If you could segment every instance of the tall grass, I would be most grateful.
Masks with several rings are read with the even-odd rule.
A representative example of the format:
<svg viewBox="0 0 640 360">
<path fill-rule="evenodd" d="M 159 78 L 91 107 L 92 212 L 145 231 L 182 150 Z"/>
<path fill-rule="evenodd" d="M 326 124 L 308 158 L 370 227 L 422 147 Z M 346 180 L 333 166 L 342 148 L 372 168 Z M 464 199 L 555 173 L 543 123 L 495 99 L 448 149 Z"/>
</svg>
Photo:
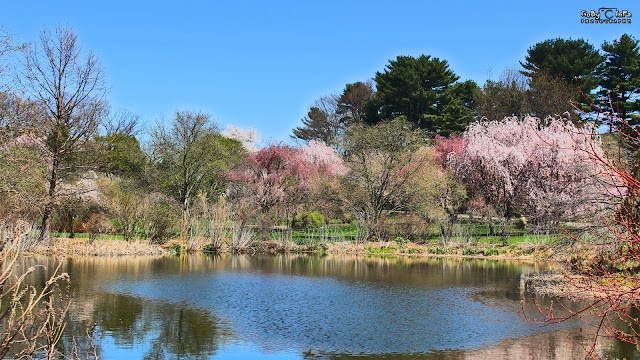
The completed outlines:
<svg viewBox="0 0 640 360">
<path fill-rule="evenodd" d="M 225 198 L 222 194 L 214 204 L 208 204 L 206 197 L 201 196 L 200 211 L 195 215 L 191 221 L 189 236 L 187 243 L 188 250 L 195 250 L 202 249 L 205 245 L 208 251 L 218 253 L 224 248 L 225 242 L 232 237 L 233 227 L 233 222 L 231 217 L 232 211 Z"/>
<path fill-rule="evenodd" d="M 68 285 L 69 277 L 67 273 L 60 272 L 60 264 L 46 282 L 37 287 L 29 283 L 27 279 L 35 273 L 42 269 L 42 266 L 34 266 L 21 273 L 17 271 L 16 262 L 21 255 L 22 249 L 32 230 L 30 224 L 20 223 L 12 227 L 4 226 L 0 245 L 0 309 L 0 358 L 10 357 L 15 358 L 40 358 L 53 359 L 61 356 L 55 345 L 60 341 L 65 325 L 64 321 L 70 301 L 65 297 L 64 284 Z M 9 233 L 13 236 L 8 239 Z"/>
<path fill-rule="evenodd" d="M 251 246 L 254 242 L 256 237 L 254 230 L 246 226 L 242 226 L 239 224 L 235 224 L 232 231 L 231 236 L 231 251 L 234 253 L 245 253 L 249 251 Z"/>
</svg>

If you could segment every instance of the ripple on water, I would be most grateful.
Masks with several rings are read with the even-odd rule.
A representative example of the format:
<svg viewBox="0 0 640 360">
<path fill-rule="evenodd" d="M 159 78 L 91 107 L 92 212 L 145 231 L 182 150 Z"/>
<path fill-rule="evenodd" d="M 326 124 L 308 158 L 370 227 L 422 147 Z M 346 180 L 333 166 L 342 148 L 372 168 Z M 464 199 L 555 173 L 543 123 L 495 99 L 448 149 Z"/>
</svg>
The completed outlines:
<svg viewBox="0 0 640 360">
<path fill-rule="evenodd" d="M 237 341 L 255 344 L 266 349 L 283 350 L 293 349 L 302 350 L 314 349 L 337 353 L 423 353 L 436 350 L 459 349 L 471 349 L 494 344 L 506 338 L 524 336 L 540 330 L 523 320 L 517 313 L 474 299 L 477 288 L 460 286 L 440 287 L 344 280 L 338 278 L 294 276 L 286 274 L 265 274 L 258 272 L 216 271 L 202 274 L 179 274 L 135 281 L 124 281 L 114 285 L 111 290 L 153 300 L 187 304 L 204 309 L 228 323 Z"/>
</svg>

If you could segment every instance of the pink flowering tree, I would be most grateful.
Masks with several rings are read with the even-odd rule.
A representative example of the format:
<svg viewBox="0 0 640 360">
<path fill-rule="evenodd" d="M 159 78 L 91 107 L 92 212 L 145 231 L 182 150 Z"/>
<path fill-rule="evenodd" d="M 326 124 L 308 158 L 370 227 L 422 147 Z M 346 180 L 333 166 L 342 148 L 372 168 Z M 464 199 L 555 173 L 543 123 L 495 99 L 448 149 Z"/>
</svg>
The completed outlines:
<svg viewBox="0 0 640 360">
<path fill-rule="evenodd" d="M 434 160 L 443 168 L 447 168 L 450 161 L 454 160 L 460 156 L 464 150 L 465 146 L 465 138 L 460 135 L 453 134 L 448 137 L 436 136 L 433 141 L 434 143 Z"/>
<path fill-rule="evenodd" d="M 283 218 L 288 222 L 309 202 L 311 193 L 319 177 L 330 177 L 344 173 L 346 169 L 341 159 L 335 151 L 321 142 L 312 141 L 306 146 L 299 148 L 284 144 L 272 144 L 255 152 L 249 153 L 242 163 L 232 169 L 227 173 L 227 177 L 231 182 L 229 189 L 229 198 L 239 211 L 244 211 L 246 215 L 267 218 L 273 223 Z"/>
<path fill-rule="evenodd" d="M 600 227 L 588 232 L 586 238 L 569 235 L 581 251 L 569 253 L 567 257 L 567 269 L 563 274 L 560 290 L 565 298 L 581 300 L 577 307 L 565 307 L 562 302 L 557 302 L 555 307 L 543 308 L 536 302 L 533 314 L 525 312 L 526 317 L 534 322 L 547 324 L 561 322 L 572 318 L 579 319 L 583 324 L 584 333 L 591 336 L 590 343 L 586 345 L 587 357 L 601 358 L 596 351 L 599 341 L 603 338 L 616 339 L 640 347 L 640 321 L 638 315 L 640 310 L 640 219 L 638 211 L 640 202 L 640 189 L 639 168 L 637 154 L 627 150 L 637 149 L 640 130 L 616 114 L 599 113 L 597 120 L 603 120 L 612 125 L 612 134 L 594 137 L 607 139 L 604 150 L 598 142 L 576 142 L 573 148 L 587 161 L 580 163 L 584 168 L 597 169 L 597 176 L 606 180 L 606 205 L 613 204 L 614 211 L 600 218 L 590 215 Z M 599 110 L 591 104 L 594 110 Z"/>
<path fill-rule="evenodd" d="M 559 219 L 575 220 L 587 217 L 607 208 L 607 203 L 615 192 L 615 187 L 610 185 L 603 169 L 591 160 L 586 150 L 603 156 L 603 151 L 593 128 L 589 125 L 579 128 L 561 119 L 550 119 L 547 126 L 542 126 L 538 118 L 527 117 L 522 120 L 515 118 L 506 118 L 501 121 L 479 122 L 472 124 L 464 134 L 465 147 L 463 152 L 450 161 L 449 165 L 465 183 L 472 194 L 491 206 L 502 220 L 502 237 L 506 239 L 505 222 L 517 215 L 524 215 L 539 224 L 555 224 Z"/>
<path fill-rule="evenodd" d="M 227 177 L 231 182 L 229 189 L 229 198 L 239 212 L 249 216 L 256 216 L 264 219 L 271 216 L 280 217 L 284 215 L 287 220 L 296 206 L 304 197 L 304 193 L 308 190 L 310 178 L 316 170 L 308 165 L 303 159 L 303 153 L 300 149 L 284 144 L 272 144 L 255 152 L 248 154 L 242 162 L 227 173 Z M 271 217 L 270 222 L 277 221 Z M 274 224 L 264 224 L 269 226 Z"/>
<path fill-rule="evenodd" d="M 347 168 L 343 160 L 335 149 L 318 140 L 310 140 L 307 145 L 302 148 L 303 161 L 313 167 L 317 168 L 318 172 L 330 176 L 343 175 L 347 172 Z"/>
<path fill-rule="evenodd" d="M 335 149 L 318 140 L 310 140 L 307 145 L 302 147 L 303 157 L 304 161 L 312 167 L 318 168 L 314 176 L 310 178 L 309 191 L 306 197 L 306 209 L 318 211 L 329 218 L 344 218 L 347 211 L 340 200 L 339 193 L 339 179 L 347 173 L 348 169 L 341 157 Z"/>
</svg>

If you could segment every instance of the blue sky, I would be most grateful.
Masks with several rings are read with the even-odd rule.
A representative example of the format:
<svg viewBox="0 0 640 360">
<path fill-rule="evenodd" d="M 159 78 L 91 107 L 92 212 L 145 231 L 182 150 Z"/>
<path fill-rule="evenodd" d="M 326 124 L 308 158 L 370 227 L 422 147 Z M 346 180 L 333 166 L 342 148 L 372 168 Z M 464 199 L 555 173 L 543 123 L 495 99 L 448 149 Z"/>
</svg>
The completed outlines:
<svg viewBox="0 0 640 360">
<path fill-rule="evenodd" d="M 473 1 L 275 1 L 70 1 L 23 1 L 4 1 L 0 15 L 0 25 L 21 41 L 35 40 L 41 30 L 67 24 L 76 31 L 83 49 L 94 51 L 105 68 L 110 89 L 110 102 L 114 109 L 127 109 L 138 114 L 149 124 L 169 118 L 177 108 L 209 112 L 223 127 L 230 124 L 245 128 L 255 128 L 263 140 L 288 140 L 291 129 L 299 125 L 310 104 L 320 96 L 341 91 L 346 83 L 370 79 L 396 56 L 426 54 L 446 59 L 461 80 L 472 79 L 481 84 L 524 59 L 527 49 L 537 42 L 556 37 L 584 38 L 599 47 L 604 40 L 613 41 L 626 32 L 639 39 L 640 3 L 635 0 L 505 2 Z M 634 22 L 630 25 L 608 25 L 580 24 L 580 11 L 600 8 L 613 7 L 631 11 Z"/>
</svg>

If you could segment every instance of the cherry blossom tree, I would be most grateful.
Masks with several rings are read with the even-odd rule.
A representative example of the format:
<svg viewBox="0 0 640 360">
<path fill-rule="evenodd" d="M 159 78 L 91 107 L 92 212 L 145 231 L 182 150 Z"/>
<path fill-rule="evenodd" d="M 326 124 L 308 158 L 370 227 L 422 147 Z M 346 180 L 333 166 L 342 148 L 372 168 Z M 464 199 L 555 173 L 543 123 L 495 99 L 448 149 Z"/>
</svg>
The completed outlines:
<svg viewBox="0 0 640 360">
<path fill-rule="evenodd" d="M 607 121 L 616 125 L 613 130 L 622 140 L 604 149 L 591 143 L 587 146 L 583 143 L 577 142 L 574 147 L 588 162 L 581 165 L 600 169 L 600 175 L 608 180 L 615 206 L 614 211 L 607 216 L 593 219 L 600 221 L 598 229 L 587 233 L 587 238 L 570 235 L 574 243 L 587 250 L 567 256 L 567 269 L 562 277 L 563 281 L 561 288 L 562 296 L 581 301 L 577 307 L 569 308 L 559 301 L 557 306 L 544 309 L 535 303 L 535 313 L 525 312 L 526 317 L 534 322 L 545 323 L 556 323 L 576 318 L 583 322 L 585 332 L 592 335 L 590 344 L 586 348 L 588 357 L 600 358 L 595 351 L 598 343 L 602 338 L 612 338 L 640 346 L 640 321 L 638 315 L 640 308 L 640 223 L 638 208 L 640 201 L 640 182 L 637 163 L 628 158 L 624 148 L 628 146 L 637 148 L 640 135 L 639 130 L 615 114 Z"/>
<path fill-rule="evenodd" d="M 259 137 L 256 130 L 252 128 L 248 129 L 244 129 L 237 127 L 233 125 L 229 125 L 222 134 L 223 135 L 229 138 L 239 141 L 245 149 L 250 152 L 256 151 L 258 146 Z"/>
<path fill-rule="evenodd" d="M 344 175 L 348 170 L 345 165 L 343 160 L 335 149 L 318 140 L 310 140 L 307 145 L 302 148 L 303 161 L 312 166 L 317 168 L 319 172 L 331 176 L 340 175 Z"/>
<path fill-rule="evenodd" d="M 256 210 L 259 216 L 264 217 L 274 210 L 284 210 L 287 216 L 296 204 L 302 198 L 304 193 L 308 188 L 308 181 L 314 170 L 303 159 L 303 153 L 300 149 L 284 144 L 272 144 L 264 148 L 247 155 L 242 163 L 234 167 L 227 173 L 227 177 L 231 182 L 229 190 L 229 198 L 231 202 L 235 203 L 236 207 L 245 211 Z"/>
<path fill-rule="evenodd" d="M 339 182 L 340 178 L 346 174 L 348 169 L 341 157 L 335 149 L 318 140 L 310 140 L 307 145 L 302 147 L 304 161 L 312 166 L 317 168 L 317 173 L 310 179 L 309 190 L 305 200 L 307 210 L 314 210 L 319 211 L 328 218 L 343 218 L 347 211 L 344 207 L 340 199 Z"/>
<path fill-rule="evenodd" d="M 548 119 L 548 126 L 542 126 L 538 118 L 527 117 L 521 120 L 517 118 L 506 118 L 501 121 L 479 122 L 472 124 L 464 134 L 465 148 L 450 164 L 457 176 L 463 180 L 473 195 L 482 198 L 486 204 L 490 204 L 502 220 L 502 237 L 506 239 L 506 221 L 517 215 L 529 216 L 536 224 L 555 224 L 559 219 L 574 220 L 588 217 L 607 208 L 615 190 L 602 167 L 592 161 L 586 150 L 603 157 L 603 151 L 592 125 L 586 125 L 579 128 L 561 119 Z"/>
<path fill-rule="evenodd" d="M 454 134 L 448 137 L 444 137 L 438 136 L 434 138 L 434 159 L 441 167 L 446 168 L 449 162 L 460 156 L 464 150 L 465 146 L 465 140 L 463 136 Z"/>
<path fill-rule="evenodd" d="M 338 154 L 330 147 L 319 141 L 310 141 L 308 145 L 301 147 L 293 147 L 289 145 L 280 143 L 272 144 L 255 152 L 249 153 L 241 164 L 231 169 L 227 174 L 227 179 L 231 181 L 228 192 L 229 200 L 239 209 L 243 209 L 259 217 L 268 218 L 272 223 L 283 217 L 289 221 L 308 201 L 315 179 L 319 177 L 331 177 L 345 172 L 346 168 Z"/>
</svg>

